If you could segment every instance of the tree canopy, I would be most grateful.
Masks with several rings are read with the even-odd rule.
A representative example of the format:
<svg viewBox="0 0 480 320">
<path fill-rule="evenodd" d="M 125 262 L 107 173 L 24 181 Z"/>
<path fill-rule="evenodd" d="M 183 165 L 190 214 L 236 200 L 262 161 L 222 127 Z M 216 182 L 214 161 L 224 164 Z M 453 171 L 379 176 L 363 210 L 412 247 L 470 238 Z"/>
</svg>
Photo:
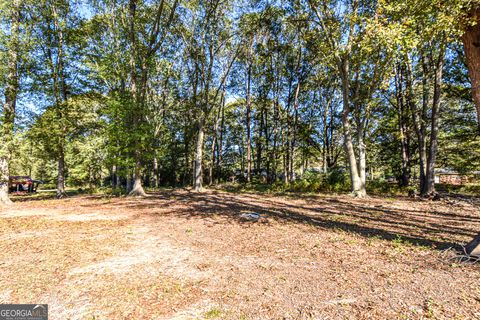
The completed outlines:
<svg viewBox="0 0 480 320">
<path fill-rule="evenodd" d="M 109 188 L 132 195 L 145 195 L 144 187 L 191 186 L 199 192 L 207 185 L 236 181 L 258 184 L 296 186 L 313 191 L 350 189 L 355 196 L 366 196 L 369 184 L 393 178 L 402 186 L 426 195 L 435 193 L 435 169 L 449 169 L 468 175 L 480 170 L 480 142 L 478 133 L 480 114 L 479 33 L 480 2 L 471 0 L 429 1 L 294 0 L 286 2 L 276 1 L 104 0 L 88 1 L 66 0 L 6 0 L 0 4 L 0 87 L 3 110 L 0 158 L 1 202 L 7 202 L 8 175 L 30 175 L 56 187 L 58 198 L 66 195 L 65 186 Z"/>
</svg>

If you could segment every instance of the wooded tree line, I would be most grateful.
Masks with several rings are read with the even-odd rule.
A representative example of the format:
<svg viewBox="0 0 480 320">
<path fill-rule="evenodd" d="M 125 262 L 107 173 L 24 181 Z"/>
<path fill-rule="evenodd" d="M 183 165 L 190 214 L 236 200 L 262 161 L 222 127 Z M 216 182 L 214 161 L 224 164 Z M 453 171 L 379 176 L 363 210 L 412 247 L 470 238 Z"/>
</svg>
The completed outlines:
<svg viewBox="0 0 480 320">
<path fill-rule="evenodd" d="M 4 0 L 1 5 L 0 49 L 0 87 L 3 93 L 2 134 L 0 161 L 0 201 L 8 202 L 8 176 L 14 174 L 29 175 L 55 182 L 58 197 L 64 197 L 66 181 L 72 185 L 109 186 L 133 195 L 145 195 L 144 187 L 191 185 L 198 191 L 207 185 L 238 179 L 248 182 L 289 183 L 301 179 L 310 172 L 349 172 L 352 193 L 361 197 L 366 195 L 367 180 L 377 177 L 396 176 L 403 186 L 417 186 L 422 196 L 434 193 L 434 170 L 440 166 L 464 172 L 480 168 L 480 141 L 478 137 L 480 118 L 480 2 L 471 0 L 429 1 L 294 0 L 290 1 L 170 0 L 147 1 L 139 0 Z"/>
</svg>

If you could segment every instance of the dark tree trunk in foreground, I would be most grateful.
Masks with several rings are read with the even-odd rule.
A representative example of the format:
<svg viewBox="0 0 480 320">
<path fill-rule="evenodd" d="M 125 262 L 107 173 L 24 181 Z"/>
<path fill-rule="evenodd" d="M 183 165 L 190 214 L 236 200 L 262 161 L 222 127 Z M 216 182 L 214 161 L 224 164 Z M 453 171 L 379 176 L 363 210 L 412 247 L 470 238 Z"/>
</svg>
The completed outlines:
<svg viewBox="0 0 480 320">
<path fill-rule="evenodd" d="M 480 257 L 480 234 L 477 234 L 465 247 L 465 253 L 472 256 Z"/>
<path fill-rule="evenodd" d="M 20 20 L 20 12 L 18 0 L 14 0 L 13 5 L 11 19 L 11 38 L 8 47 L 7 59 L 8 57 L 7 68 L 8 73 L 7 76 L 5 90 L 5 96 L 3 120 L 3 129 L 1 133 L 3 137 L 0 141 L 0 204 L 11 204 L 8 194 L 9 175 L 10 175 L 9 169 L 10 151 L 14 126 L 16 103 L 19 83 L 18 78 L 18 62 L 19 58 L 18 51 L 18 43 Z"/>
<path fill-rule="evenodd" d="M 476 25 L 467 28 L 462 36 L 462 40 L 464 47 L 466 62 L 471 82 L 473 100 L 476 108 L 478 129 L 480 130 L 480 7 L 478 7 L 472 11 L 471 15 L 477 21 Z M 466 254 L 480 256 L 480 233 L 466 246 Z"/>
<path fill-rule="evenodd" d="M 480 131 L 480 8 L 476 8 L 478 9 L 473 10 L 471 15 L 477 22 L 477 24 L 466 29 L 462 37 L 467 65 L 471 82 L 472 91 L 473 99 L 477 112 L 477 121 Z"/>
</svg>

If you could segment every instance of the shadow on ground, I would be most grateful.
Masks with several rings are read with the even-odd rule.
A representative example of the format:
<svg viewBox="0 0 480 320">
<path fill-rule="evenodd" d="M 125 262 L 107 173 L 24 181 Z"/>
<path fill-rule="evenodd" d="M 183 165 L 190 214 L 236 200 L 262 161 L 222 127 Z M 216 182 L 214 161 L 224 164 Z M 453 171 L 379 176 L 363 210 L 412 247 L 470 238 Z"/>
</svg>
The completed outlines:
<svg viewBox="0 0 480 320">
<path fill-rule="evenodd" d="M 451 247 L 460 248 L 459 244 L 468 241 L 480 230 L 480 215 L 477 209 L 471 207 L 467 209 L 461 206 L 451 206 L 447 204 L 420 201 L 409 199 L 387 200 L 380 198 L 374 198 L 359 200 L 344 196 L 285 198 L 249 193 L 241 195 L 215 191 L 200 193 L 181 191 L 164 191 L 151 194 L 148 198 L 132 201 L 127 198 L 117 205 L 132 209 L 147 210 L 148 214 L 157 215 L 154 208 L 173 208 L 161 214 L 170 214 L 189 219 L 205 219 L 211 217 L 225 218 L 225 223 L 238 223 L 247 225 L 255 222 L 243 221 L 240 217 L 241 213 L 254 212 L 259 213 L 280 223 L 292 223 L 302 225 L 307 225 L 326 230 L 339 230 L 367 237 L 375 237 L 387 240 L 405 241 L 418 246 L 426 246 L 442 250 Z M 184 207 L 172 209 L 180 204 Z"/>
</svg>

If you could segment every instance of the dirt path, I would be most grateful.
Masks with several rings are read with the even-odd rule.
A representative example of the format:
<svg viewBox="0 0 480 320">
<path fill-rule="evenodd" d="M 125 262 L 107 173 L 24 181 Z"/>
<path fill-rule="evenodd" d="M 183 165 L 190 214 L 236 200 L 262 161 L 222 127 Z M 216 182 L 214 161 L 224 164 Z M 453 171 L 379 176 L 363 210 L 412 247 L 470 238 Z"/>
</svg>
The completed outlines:
<svg viewBox="0 0 480 320">
<path fill-rule="evenodd" d="M 290 198 L 250 194 L 239 195 L 217 192 L 198 194 L 181 191 L 165 191 L 143 199 L 84 197 L 57 200 L 18 202 L 11 208 L 2 210 L 0 216 L 0 303 L 49 303 L 50 319 L 261 319 L 372 319 L 399 318 L 478 319 L 480 307 L 479 266 L 461 266 L 440 260 L 440 250 L 458 242 L 465 241 L 480 229 L 480 214 L 475 205 L 466 203 L 454 204 L 414 201 L 407 199 L 385 199 L 373 198 L 363 201 L 342 196 Z M 261 222 L 242 221 L 240 214 L 253 212 L 268 217 Z"/>
</svg>

